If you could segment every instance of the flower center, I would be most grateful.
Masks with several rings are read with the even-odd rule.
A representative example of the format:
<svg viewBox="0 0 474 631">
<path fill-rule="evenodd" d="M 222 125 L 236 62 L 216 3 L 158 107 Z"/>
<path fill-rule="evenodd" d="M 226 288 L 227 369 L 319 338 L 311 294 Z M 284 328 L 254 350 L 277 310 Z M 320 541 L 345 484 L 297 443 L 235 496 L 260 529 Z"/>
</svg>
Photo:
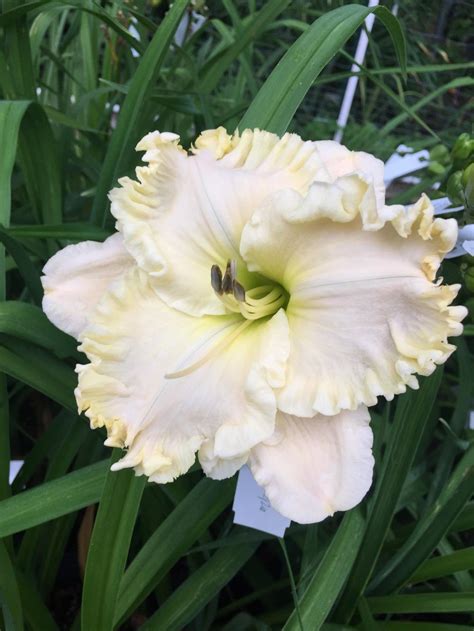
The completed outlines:
<svg viewBox="0 0 474 631">
<path fill-rule="evenodd" d="M 247 289 L 237 280 L 237 265 L 235 261 L 228 260 L 224 274 L 217 264 L 211 267 L 211 285 L 229 312 L 241 314 L 244 319 L 236 328 L 232 328 L 229 333 L 222 338 L 197 360 L 184 368 L 164 374 L 166 379 L 175 379 L 189 375 L 218 355 L 222 349 L 226 348 L 231 343 L 246 329 L 251 325 L 252 321 L 272 315 L 288 304 L 288 294 L 281 286 L 264 278 L 263 283 Z M 255 275 L 255 277 L 248 275 L 249 281 L 261 282 L 262 277 Z"/>
<path fill-rule="evenodd" d="M 284 289 L 280 286 L 270 281 L 246 290 L 237 279 L 237 266 L 235 260 L 228 260 L 224 275 L 218 265 L 211 266 L 211 284 L 214 290 L 225 306 L 230 312 L 239 313 L 247 320 L 256 320 L 273 314 L 286 305 L 288 297 Z"/>
</svg>

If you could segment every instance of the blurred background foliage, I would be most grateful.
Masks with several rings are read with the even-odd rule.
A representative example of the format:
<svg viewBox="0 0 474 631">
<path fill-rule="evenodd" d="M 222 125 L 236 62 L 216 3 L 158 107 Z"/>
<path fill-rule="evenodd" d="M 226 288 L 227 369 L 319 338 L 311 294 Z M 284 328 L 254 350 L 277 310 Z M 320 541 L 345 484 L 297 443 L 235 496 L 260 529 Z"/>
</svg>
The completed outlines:
<svg viewBox="0 0 474 631">
<path fill-rule="evenodd" d="M 472 313 L 454 357 L 417 391 L 401 396 L 396 403 L 380 403 L 372 412 L 377 464 L 374 488 L 360 508 L 311 527 L 292 525 L 282 543 L 271 536 L 232 525 L 231 505 L 235 481 L 206 481 L 197 468 L 168 486 L 147 485 L 127 471 L 107 476 L 109 457 L 100 431 L 91 432 L 75 411 L 73 366 L 81 357 L 73 341 L 50 325 L 41 312 L 41 266 L 59 247 L 85 239 L 103 240 L 113 229 L 105 195 L 117 177 L 132 172 L 140 157 L 132 149 L 139 137 L 156 128 L 178 132 L 187 147 L 201 130 L 221 125 L 233 131 L 279 60 L 318 17 L 350 3 L 339 0 L 251 0 L 175 1 L 172 13 L 166 1 L 3 0 L 0 21 L 0 227 L 2 304 L 0 310 L 0 466 L 0 629 L 105 631 L 109 629 L 265 631 L 274 629 L 399 631 L 473 631 L 474 507 L 472 500 L 474 455 L 468 421 L 472 405 Z M 396 181 L 388 191 L 392 201 L 410 203 L 425 189 L 435 198 L 446 194 L 466 211 L 454 214 L 463 224 L 471 220 L 467 201 L 469 172 L 460 188 L 448 187 L 448 175 L 468 169 L 473 153 L 461 165 L 456 163 L 455 142 L 463 132 L 472 143 L 473 3 L 461 0 L 399 0 L 396 8 L 408 42 L 406 82 L 388 31 L 376 19 L 343 142 L 353 149 L 368 151 L 385 160 L 402 144 L 431 151 L 431 162 L 417 172 L 418 183 Z M 289 129 L 309 139 L 332 138 L 358 37 L 357 31 L 325 66 L 298 109 Z M 443 274 L 449 282 L 465 282 L 460 301 L 472 305 L 473 258 L 467 254 L 444 263 Z M 10 456 L 25 461 L 11 486 L 7 483 Z"/>
</svg>

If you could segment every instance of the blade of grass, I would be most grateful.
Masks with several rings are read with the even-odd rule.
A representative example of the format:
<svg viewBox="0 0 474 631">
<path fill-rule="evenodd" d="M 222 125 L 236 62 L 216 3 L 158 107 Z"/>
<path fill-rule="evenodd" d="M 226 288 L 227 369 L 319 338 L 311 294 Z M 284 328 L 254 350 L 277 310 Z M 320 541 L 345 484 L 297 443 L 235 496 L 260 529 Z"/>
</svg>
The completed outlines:
<svg viewBox="0 0 474 631">
<path fill-rule="evenodd" d="M 457 347 L 456 357 L 458 362 L 459 371 L 459 388 L 456 394 L 456 401 L 455 408 L 450 423 L 450 427 L 452 431 L 456 436 L 460 436 L 466 426 L 471 406 L 471 400 L 473 387 L 472 372 L 472 359 L 467 346 L 465 339 L 459 338 L 456 343 Z M 455 458 L 458 452 L 458 448 L 455 441 L 446 440 L 442 448 L 432 480 L 426 502 L 427 507 L 431 507 L 447 480 Z"/>
<path fill-rule="evenodd" d="M 54 353 L 60 358 L 69 357 L 81 358 L 80 354 L 76 351 L 77 343 L 73 338 L 57 329 L 46 317 L 42 311 L 36 306 L 26 303 L 14 301 L 6 301 L 0 304 L 0 332 L 35 344 Z"/>
<path fill-rule="evenodd" d="M 66 364 L 47 352 L 31 346 L 25 347 L 15 340 L 14 345 L 16 353 L 8 348 L 0 346 L 0 370 L 14 378 L 30 386 L 55 400 L 61 405 L 73 411 L 77 410 L 73 393 L 77 379 L 72 369 Z M 7 340 L 3 340 L 4 345 Z"/>
<path fill-rule="evenodd" d="M 404 622 L 396 621 L 384 622 L 377 620 L 378 630 L 383 631 L 472 631 L 472 626 L 445 623 L 425 622 Z M 329 628 L 328 631 L 332 631 Z"/>
<path fill-rule="evenodd" d="M 43 296 L 43 291 L 38 270 L 29 257 L 27 252 L 23 246 L 15 239 L 5 232 L 0 225 L 0 241 L 14 260 L 21 275 L 34 301 L 37 305 L 41 305 Z"/>
<path fill-rule="evenodd" d="M 143 108 L 151 96 L 163 62 L 168 51 L 174 34 L 190 0 L 176 0 L 150 42 L 131 81 L 127 95 L 122 105 L 116 129 L 112 135 L 107 151 L 97 187 L 92 212 L 92 220 L 99 225 L 105 225 L 107 221 L 107 212 L 108 208 L 107 195 L 120 174 L 124 172 L 137 140 L 135 128 Z"/>
<path fill-rule="evenodd" d="M 49 225 L 22 225 L 10 226 L 7 230 L 8 233 L 16 238 L 38 238 L 42 239 L 47 238 L 61 239 L 73 242 L 87 240 L 104 241 L 112 232 L 91 224 L 79 223 L 67 224 Z"/>
<path fill-rule="evenodd" d="M 192 573 L 190 577 L 176 589 L 168 599 L 160 607 L 154 615 L 141 626 L 142 631 L 152 631 L 156 629 L 182 629 L 189 624 L 214 596 L 218 594 L 237 573 L 258 548 L 258 543 L 247 543 L 229 547 L 221 548 L 204 564 Z"/>
<path fill-rule="evenodd" d="M 464 509 L 451 526 L 450 531 L 453 532 L 462 532 L 467 530 L 474 529 L 474 502 L 470 502 L 470 503 L 466 505 Z"/>
<path fill-rule="evenodd" d="M 303 98 L 321 71 L 336 54 L 355 31 L 360 27 L 367 16 L 373 11 L 387 28 L 394 44 L 402 69 L 406 68 L 406 49 L 405 40 L 399 22 L 385 7 L 367 8 L 356 5 L 347 5 L 329 12 L 316 20 L 298 39 L 287 52 L 265 82 L 239 124 L 239 130 L 258 126 L 281 135 L 285 132 Z"/>
<path fill-rule="evenodd" d="M 143 601 L 176 562 L 203 533 L 231 501 L 235 486 L 235 480 L 226 480 L 219 482 L 203 478 L 179 504 L 158 528 L 137 554 L 123 576 L 117 610 L 116 623 L 124 619 L 139 603 Z"/>
<path fill-rule="evenodd" d="M 350 574 L 364 534 L 365 526 L 365 521 L 359 509 L 354 509 L 345 515 L 326 552 L 309 583 L 300 601 L 299 606 L 302 622 L 305 629 L 316 631 L 321 628 L 338 597 L 342 587 Z M 298 613 L 294 610 L 284 627 L 284 631 L 299 631 Z"/>
<path fill-rule="evenodd" d="M 380 134 L 383 136 L 390 134 L 411 115 L 415 114 L 420 109 L 439 96 L 447 91 L 463 87 L 469 87 L 474 85 L 474 79 L 470 77 L 460 77 L 449 82 L 438 88 L 419 100 L 416 104 L 408 108 L 409 111 L 402 112 L 393 118 L 380 130 Z"/>
<path fill-rule="evenodd" d="M 235 42 L 221 53 L 211 58 L 207 64 L 205 64 L 202 70 L 202 78 L 199 84 L 203 93 L 208 93 L 215 89 L 224 74 L 235 60 L 260 33 L 278 15 L 290 4 L 290 0 L 273 0 L 265 3 L 260 11 L 250 19 L 248 25 L 237 34 Z"/>
<path fill-rule="evenodd" d="M 15 93 L 7 94 L 7 98 L 19 99 L 17 98 L 35 99 L 35 80 L 31 55 L 30 43 L 26 13 L 25 15 L 20 13 L 15 16 L 15 19 L 6 23 L 3 30 L 4 47 L 6 54 L 9 67 L 14 69 L 14 72 L 9 73 Z M 21 9 L 23 4 L 22 0 L 3 0 L 2 5 L 3 12 L 0 16 L 2 19 L 5 12 Z"/>
<path fill-rule="evenodd" d="M 128 554 L 131 539 L 142 495 L 146 482 L 146 476 L 137 477 L 133 470 L 128 469 L 117 472 L 109 471 L 106 478 L 89 548 L 84 579 L 81 613 L 81 628 L 85 631 L 96 629 L 103 631 L 112 631 L 120 584 Z M 120 449 L 115 449 L 111 458 L 111 465 L 123 455 Z"/>
<path fill-rule="evenodd" d="M 425 581 L 450 575 L 459 571 L 470 570 L 474 570 L 474 547 L 460 549 L 450 554 L 432 558 L 424 562 L 409 579 L 409 583 L 425 582 Z"/>
<path fill-rule="evenodd" d="M 15 106 L 11 104 L 6 105 L 0 102 L 0 147 L 2 147 L 2 159 L 0 163 L 0 219 L 0 225 L 8 226 L 11 218 L 11 179 L 16 153 L 17 143 L 20 125 L 28 104 L 20 102 Z M 0 373 L 0 500 L 6 498 L 10 495 L 9 475 L 10 459 L 10 432 L 9 403 L 6 376 Z M 0 301 L 4 301 L 6 297 L 6 259 L 4 246 L 0 243 Z"/>
<path fill-rule="evenodd" d="M 471 613 L 474 609 L 474 592 L 456 593 L 438 593 L 414 594 L 409 594 L 389 596 L 369 597 L 367 601 L 372 612 L 376 614 L 383 613 L 449 613 L 464 612 Z"/>
<path fill-rule="evenodd" d="M 19 532 L 98 502 L 103 490 L 106 473 L 109 467 L 109 460 L 105 460 L 65 475 L 60 478 L 14 496 L 0 502 L 0 537 Z"/>
<path fill-rule="evenodd" d="M 22 631 L 24 627 L 23 620 L 23 614 L 18 584 L 14 569 L 6 546 L 4 542 L 0 540 L 0 601 L 5 627 L 5 631 Z"/>
<path fill-rule="evenodd" d="M 336 619 L 345 622 L 349 621 L 356 606 L 359 597 L 363 592 L 373 570 L 394 514 L 406 478 L 416 453 L 425 426 L 429 419 L 442 376 L 442 369 L 438 368 L 429 379 L 424 379 L 418 391 L 410 391 L 398 400 L 389 443 L 384 456 L 384 464 L 370 507 L 366 530 L 360 552 L 354 565 L 354 569 L 349 579 L 337 608 Z"/>
<path fill-rule="evenodd" d="M 18 581 L 25 614 L 25 619 L 31 631 L 58 631 L 58 627 L 48 609 L 42 600 L 30 577 L 20 573 L 18 575 Z"/>
<path fill-rule="evenodd" d="M 369 591 L 386 594 L 394 591 L 406 582 L 414 571 L 425 561 L 452 524 L 472 495 L 474 487 L 474 445 L 472 445 L 459 463 L 445 488 L 430 509 L 417 524 L 416 528 L 392 558 L 386 562 L 369 586 Z"/>
</svg>

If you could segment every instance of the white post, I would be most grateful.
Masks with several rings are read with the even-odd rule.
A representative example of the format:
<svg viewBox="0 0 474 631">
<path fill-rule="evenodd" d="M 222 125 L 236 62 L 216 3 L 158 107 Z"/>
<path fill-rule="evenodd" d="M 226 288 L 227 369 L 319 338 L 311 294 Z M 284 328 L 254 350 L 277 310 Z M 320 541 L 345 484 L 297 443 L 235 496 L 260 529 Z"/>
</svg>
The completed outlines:
<svg viewBox="0 0 474 631">
<path fill-rule="evenodd" d="M 343 135 L 344 129 L 347 123 L 358 82 L 359 76 L 356 75 L 349 78 L 346 88 L 340 111 L 337 122 L 337 129 L 333 139 L 337 142 L 341 142 Z M 368 33 L 371 32 L 375 17 L 372 12 L 365 20 L 366 30 L 362 30 L 359 39 L 355 55 L 355 62 L 351 68 L 351 73 L 359 73 L 359 66 L 356 64 L 362 64 L 365 58 L 368 42 Z M 369 0 L 368 6 L 369 8 L 377 6 L 380 0 Z"/>
</svg>

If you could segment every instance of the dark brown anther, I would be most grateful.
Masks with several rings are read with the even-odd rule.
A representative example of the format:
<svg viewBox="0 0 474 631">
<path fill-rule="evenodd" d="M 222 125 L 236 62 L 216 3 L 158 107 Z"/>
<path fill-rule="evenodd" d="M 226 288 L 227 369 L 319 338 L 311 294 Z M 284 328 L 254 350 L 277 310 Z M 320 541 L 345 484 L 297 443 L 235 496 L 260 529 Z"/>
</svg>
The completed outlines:
<svg viewBox="0 0 474 631">
<path fill-rule="evenodd" d="M 222 280 L 222 292 L 226 294 L 232 293 L 233 282 L 232 269 L 232 264 L 230 260 L 227 263 L 225 273 Z"/>
<path fill-rule="evenodd" d="M 234 280 L 233 285 L 233 295 L 236 300 L 240 302 L 245 302 L 245 290 L 243 286 L 236 280 Z"/>
<path fill-rule="evenodd" d="M 217 294 L 222 295 L 223 293 L 223 286 L 222 271 L 218 265 L 212 265 L 211 270 L 211 285 L 214 290 Z"/>
</svg>

